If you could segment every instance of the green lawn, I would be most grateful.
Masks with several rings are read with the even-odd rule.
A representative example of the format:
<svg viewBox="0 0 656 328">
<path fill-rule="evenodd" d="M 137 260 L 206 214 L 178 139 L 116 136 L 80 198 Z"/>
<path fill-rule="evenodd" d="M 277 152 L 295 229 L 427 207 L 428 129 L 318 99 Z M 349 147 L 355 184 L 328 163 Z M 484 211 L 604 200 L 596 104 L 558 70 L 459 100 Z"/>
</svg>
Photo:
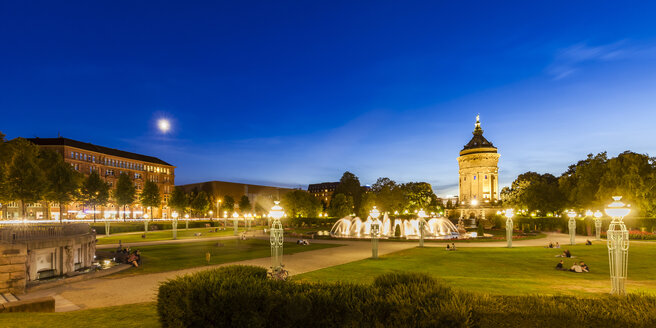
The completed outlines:
<svg viewBox="0 0 656 328">
<path fill-rule="evenodd" d="M 138 274 L 144 274 L 177 270 L 188 268 L 226 263 L 271 256 L 269 240 L 252 239 L 244 240 L 231 239 L 231 240 L 212 241 L 146 246 L 131 248 L 140 250 L 142 257 L 142 265 L 137 268 L 128 269 L 110 277 Z M 305 246 L 301 246 L 294 243 L 284 243 L 284 254 L 290 254 L 339 246 L 334 244 L 323 244 L 315 243 Z M 205 261 L 207 251 L 211 254 L 210 262 Z M 224 246 L 216 246 L 219 242 Z"/>
<path fill-rule="evenodd" d="M 162 230 L 160 231 L 150 231 L 146 233 L 146 238 L 142 238 L 143 232 L 110 234 L 110 237 L 98 236 L 98 245 L 111 244 L 118 244 L 120 241 L 124 243 L 131 243 L 149 241 L 172 240 L 172 230 Z M 217 228 L 191 228 L 188 230 L 184 230 L 184 224 L 178 226 L 178 230 L 177 235 L 177 239 L 200 239 L 212 237 L 233 236 L 234 232 L 233 228 L 229 226 L 224 230 L 220 230 L 217 232 L 209 232 Z M 254 227 L 250 230 L 262 230 L 264 227 Z M 245 231 L 244 227 L 240 227 L 238 233 L 241 233 Z M 201 233 L 201 236 L 194 236 L 195 233 Z"/>
<path fill-rule="evenodd" d="M 56 313 L 6 313 L 0 314 L 0 327 L 7 328 L 28 328 L 35 327 L 64 328 L 72 327 L 115 328 L 119 327 L 123 328 L 138 327 L 160 327 L 156 310 L 156 303 L 141 303 L 68 312 Z"/>
<path fill-rule="evenodd" d="M 371 282 L 379 274 L 389 272 L 426 272 L 445 281 L 455 288 L 500 295 L 523 295 L 532 294 L 553 295 L 574 295 L 591 296 L 595 294 L 610 292 L 607 245 L 601 243 L 593 246 L 568 246 L 576 259 L 564 259 L 567 269 L 576 261 L 585 261 L 591 268 L 591 273 L 575 273 L 555 270 L 554 267 L 561 258 L 554 257 L 563 250 L 538 247 L 496 248 L 461 248 L 457 251 L 447 251 L 441 247 L 414 248 L 383 256 L 378 260 L 367 259 L 303 274 L 294 278 L 309 281 L 349 281 L 363 283 Z M 630 246 L 629 261 L 629 276 L 627 287 L 630 292 L 643 292 L 652 295 L 656 294 L 656 265 L 654 257 L 656 245 L 634 243 Z"/>
</svg>

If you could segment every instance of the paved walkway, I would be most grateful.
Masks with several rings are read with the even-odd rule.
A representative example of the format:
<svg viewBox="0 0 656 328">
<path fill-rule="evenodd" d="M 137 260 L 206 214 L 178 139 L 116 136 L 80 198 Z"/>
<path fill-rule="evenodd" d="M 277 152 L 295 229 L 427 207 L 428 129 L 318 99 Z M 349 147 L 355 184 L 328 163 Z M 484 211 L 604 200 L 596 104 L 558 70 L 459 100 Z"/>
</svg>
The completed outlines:
<svg viewBox="0 0 656 328">
<path fill-rule="evenodd" d="M 270 264 L 270 257 L 228 263 L 216 266 L 194 268 L 175 271 L 115 278 L 109 277 L 84 281 L 33 292 L 22 296 L 21 299 L 26 299 L 44 296 L 53 296 L 57 299 L 56 306 L 56 311 L 66 311 L 154 301 L 157 295 L 157 289 L 160 283 L 177 276 L 195 272 L 213 267 L 235 264 L 254 265 L 268 268 Z M 287 270 L 293 275 L 312 271 L 369 258 L 371 254 L 371 242 L 364 241 L 314 240 L 318 243 L 331 243 L 344 244 L 345 246 L 298 253 L 291 255 L 284 255 L 283 261 Z M 570 240 L 566 234 L 550 234 L 545 238 L 519 241 L 515 241 L 512 245 L 517 247 L 536 246 L 544 246 L 550 241 L 558 242 L 563 246 Z M 379 254 L 382 255 L 418 246 L 415 242 L 379 242 Z M 472 243 L 456 242 L 457 247 L 505 247 L 506 243 L 502 242 L 486 242 Z M 445 247 L 444 243 L 426 243 L 426 247 Z M 577 238 L 578 243 L 584 242 L 586 238 Z M 193 242 L 198 240 L 191 239 L 184 242 Z"/>
</svg>

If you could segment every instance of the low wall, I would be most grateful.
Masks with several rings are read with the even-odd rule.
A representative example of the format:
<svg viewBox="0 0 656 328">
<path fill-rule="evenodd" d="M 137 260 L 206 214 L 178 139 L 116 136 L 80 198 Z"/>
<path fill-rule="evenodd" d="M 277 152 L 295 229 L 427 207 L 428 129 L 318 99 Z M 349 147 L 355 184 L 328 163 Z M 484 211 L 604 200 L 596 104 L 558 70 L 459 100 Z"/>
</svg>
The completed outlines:
<svg viewBox="0 0 656 328">
<path fill-rule="evenodd" d="M 8 293 L 20 294 L 24 293 L 26 285 L 26 267 L 27 247 L 23 244 L 13 244 L 0 242 L 0 293 Z"/>
</svg>

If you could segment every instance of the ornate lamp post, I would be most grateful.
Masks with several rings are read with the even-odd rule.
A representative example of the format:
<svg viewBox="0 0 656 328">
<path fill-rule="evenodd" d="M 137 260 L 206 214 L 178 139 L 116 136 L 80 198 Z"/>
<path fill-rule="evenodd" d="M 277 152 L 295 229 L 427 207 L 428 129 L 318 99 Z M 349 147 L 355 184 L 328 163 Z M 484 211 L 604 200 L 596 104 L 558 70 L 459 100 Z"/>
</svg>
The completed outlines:
<svg viewBox="0 0 656 328">
<path fill-rule="evenodd" d="M 569 216 L 568 225 L 570 241 L 570 245 L 575 245 L 576 229 L 576 222 L 575 218 L 578 214 L 572 210 L 568 212 L 568 218 Z"/>
<path fill-rule="evenodd" d="M 270 231 L 270 241 L 271 249 L 272 265 L 272 269 L 274 272 L 278 271 L 282 268 L 283 246 L 284 237 L 283 234 L 283 228 L 280 220 L 284 214 L 283 208 L 279 205 L 279 201 L 275 201 L 273 206 L 270 211 L 270 215 L 273 219 Z"/>
<path fill-rule="evenodd" d="M 370 212 L 370 216 L 372 217 L 373 221 L 371 227 L 372 252 L 372 259 L 378 259 L 378 241 L 380 233 L 380 227 L 378 219 L 380 213 L 374 205 L 373 208 Z"/>
<path fill-rule="evenodd" d="M 601 220 L 602 214 L 601 212 L 597 210 L 594 214 L 595 220 L 595 226 L 596 240 L 599 241 L 601 240 L 600 236 L 601 232 L 602 224 Z"/>
<path fill-rule="evenodd" d="M 611 294 L 622 295 L 626 294 L 625 287 L 625 283 L 627 275 L 629 240 L 628 232 L 622 218 L 630 213 L 631 209 L 621 201 L 622 196 L 613 196 L 614 201 L 605 210 L 606 214 L 612 218 L 610 225 L 607 231 L 607 244 L 609 255 L 609 261 L 611 280 Z"/>
<path fill-rule="evenodd" d="M 185 230 L 188 230 L 189 222 L 189 214 L 185 214 Z"/>
<path fill-rule="evenodd" d="M 234 234 L 235 236 L 238 235 L 238 218 L 239 216 L 237 212 L 234 212 L 233 215 L 234 230 Z"/>
<path fill-rule="evenodd" d="M 514 214 L 512 209 L 508 209 L 505 211 L 505 215 L 507 219 L 506 222 L 506 230 L 507 246 L 508 248 L 512 248 L 513 223 L 512 218 Z"/>
<path fill-rule="evenodd" d="M 110 223 L 109 219 L 110 215 L 109 213 L 105 213 L 104 215 L 105 219 L 104 224 L 105 222 L 105 232 L 106 236 L 109 236 L 110 234 Z"/>
<path fill-rule="evenodd" d="M 425 222 L 425 217 L 427 217 L 426 213 L 422 208 L 418 213 L 418 218 L 419 216 L 418 222 L 418 226 L 420 233 L 419 247 L 424 247 L 424 231 L 426 220 Z"/>
<path fill-rule="evenodd" d="M 173 238 L 174 240 L 177 239 L 177 233 L 178 217 L 178 213 L 174 211 L 172 214 L 173 221 L 172 222 L 172 226 Z"/>
<path fill-rule="evenodd" d="M 213 217 L 213 213 L 214 213 L 211 209 L 209 212 L 210 217 L 210 221 L 212 221 Z"/>
</svg>

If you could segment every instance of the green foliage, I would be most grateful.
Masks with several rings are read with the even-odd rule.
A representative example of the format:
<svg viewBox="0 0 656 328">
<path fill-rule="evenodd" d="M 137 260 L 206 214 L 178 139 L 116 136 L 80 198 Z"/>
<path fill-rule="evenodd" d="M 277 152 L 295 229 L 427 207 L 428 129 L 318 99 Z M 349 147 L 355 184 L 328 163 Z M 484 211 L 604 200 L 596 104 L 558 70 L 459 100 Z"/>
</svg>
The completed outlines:
<svg viewBox="0 0 656 328">
<path fill-rule="evenodd" d="M 240 212 L 242 215 L 248 213 L 250 213 L 252 210 L 252 206 L 248 196 L 244 195 L 240 198 L 239 203 L 240 204 L 238 204 Z"/>
<path fill-rule="evenodd" d="M 339 327 L 426 326 L 467 327 L 470 322 L 468 305 L 459 305 L 456 294 L 432 278 L 421 274 L 393 274 L 381 277 L 371 285 L 332 283 L 304 283 L 284 282 L 266 279 L 265 269 L 250 267 L 223 268 L 205 271 L 166 282 L 160 286 L 157 308 L 163 327 L 232 327 L 237 326 L 260 327 L 292 327 L 308 325 L 319 327 Z"/>
<path fill-rule="evenodd" d="M 317 217 L 322 208 L 320 201 L 315 197 L 305 191 L 299 190 L 294 190 L 283 195 L 281 202 L 281 204 L 285 211 L 291 217 Z"/>
<path fill-rule="evenodd" d="M 365 193 L 362 196 L 361 205 L 359 211 L 357 215 L 362 218 L 366 218 L 368 217 L 370 212 L 373 208 L 373 206 L 377 206 L 377 198 L 376 194 L 370 191 Z"/>
<path fill-rule="evenodd" d="M 399 237 L 401 236 L 401 232 L 400 225 L 395 225 L 394 231 L 394 235 L 395 237 Z"/>
<path fill-rule="evenodd" d="M 481 223 L 480 222 L 477 226 L 477 232 L 478 236 L 483 237 L 484 235 L 485 230 L 483 224 Z"/>
<path fill-rule="evenodd" d="M 39 158 L 41 167 L 45 174 L 47 182 L 46 190 L 42 198 L 47 202 L 55 202 L 59 204 L 60 212 L 60 220 L 63 219 L 63 210 L 64 206 L 78 198 L 78 190 L 84 177 L 69 164 L 65 162 L 62 156 L 58 153 L 44 148 L 40 150 Z M 50 217 L 50 211 L 47 210 L 48 220 Z"/>
<path fill-rule="evenodd" d="M 127 174 L 124 173 L 119 176 L 114 193 L 114 197 L 116 201 L 116 204 L 120 207 L 124 207 L 125 211 L 125 206 L 133 204 L 136 200 L 136 189 L 130 178 Z M 124 219 L 126 214 L 124 210 Z"/>
<path fill-rule="evenodd" d="M 371 192 L 376 195 L 376 205 L 381 212 L 387 212 L 392 213 L 395 211 L 401 212 L 404 208 L 404 193 L 400 185 L 399 185 L 394 181 L 386 177 L 382 177 L 377 179 L 376 183 L 373 184 L 371 188 Z"/>
<path fill-rule="evenodd" d="M 501 193 L 504 204 L 515 206 L 526 209 L 530 212 L 539 211 L 543 214 L 562 210 L 565 205 L 566 199 L 559 186 L 558 179 L 550 174 L 540 174 L 533 172 L 527 172 L 522 174 L 512 183 L 511 188 L 504 188 Z"/>
<path fill-rule="evenodd" d="M 145 207 L 159 207 L 161 204 L 161 198 L 157 184 L 151 181 L 146 181 L 143 189 L 140 195 L 140 200 L 141 204 Z"/>
<path fill-rule="evenodd" d="M 108 203 L 109 197 L 109 185 L 102 180 L 99 175 L 95 170 L 87 177 L 82 185 L 80 196 L 82 200 L 86 206 L 103 206 Z"/>
<path fill-rule="evenodd" d="M 340 180 L 340 182 L 333 194 L 333 198 L 339 194 L 343 194 L 347 196 L 351 197 L 354 207 L 350 213 L 356 213 L 359 211 L 362 195 L 362 188 L 359 180 L 357 176 L 352 173 L 347 171 L 343 175 Z"/>
<path fill-rule="evenodd" d="M 175 210 L 181 215 L 185 212 L 186 208 L 189 207 L 187 194 L 185 193 L 183 188 L 177 185 L 172 192 L 171 196 L 169 200 L 168 205 Z"/>
<path fill-rule="evenodd" d="M 342 218 L 349 215 L 353 214 L 353 201 L 352 197 L 341 194 L 336 194 L 332 199 L 328 211 L 329 215 L 332 217 Z"/>
<path fill-rule="evenodd" d="M 40 201 L 47 190 L 47 180 L 45 174 L 39 164 L 38 156 L 39 152 L 39 147 L 24 139 L 18 138 L 8 142 L 9 152 L 11 152 L 11 158 L 5 168 L 5 177 L 4 190 L 7 199 L 19 200 L 21 203 L 21 216 L 25 216 L 25 211 L 26 203 Z"/>
<path fill-rule="evenodd" d="M 194 195 L 191 201 L 190 206 L 194 212 L 196 216 L 204 217 L 208 211 L 210 207 L 210 201 L 208 196 L 205 191 L 200 191 Z"/>
<path fill-rule="evenodd" d="M 234 212 L 235 202 L 233 197 L 229 195 L 225 195 L 223 199 L 223 203 L 222 201 L 221 206 L 222 211 L 227 212 L 229 216 L 230 215 Z"/>
</svg>

